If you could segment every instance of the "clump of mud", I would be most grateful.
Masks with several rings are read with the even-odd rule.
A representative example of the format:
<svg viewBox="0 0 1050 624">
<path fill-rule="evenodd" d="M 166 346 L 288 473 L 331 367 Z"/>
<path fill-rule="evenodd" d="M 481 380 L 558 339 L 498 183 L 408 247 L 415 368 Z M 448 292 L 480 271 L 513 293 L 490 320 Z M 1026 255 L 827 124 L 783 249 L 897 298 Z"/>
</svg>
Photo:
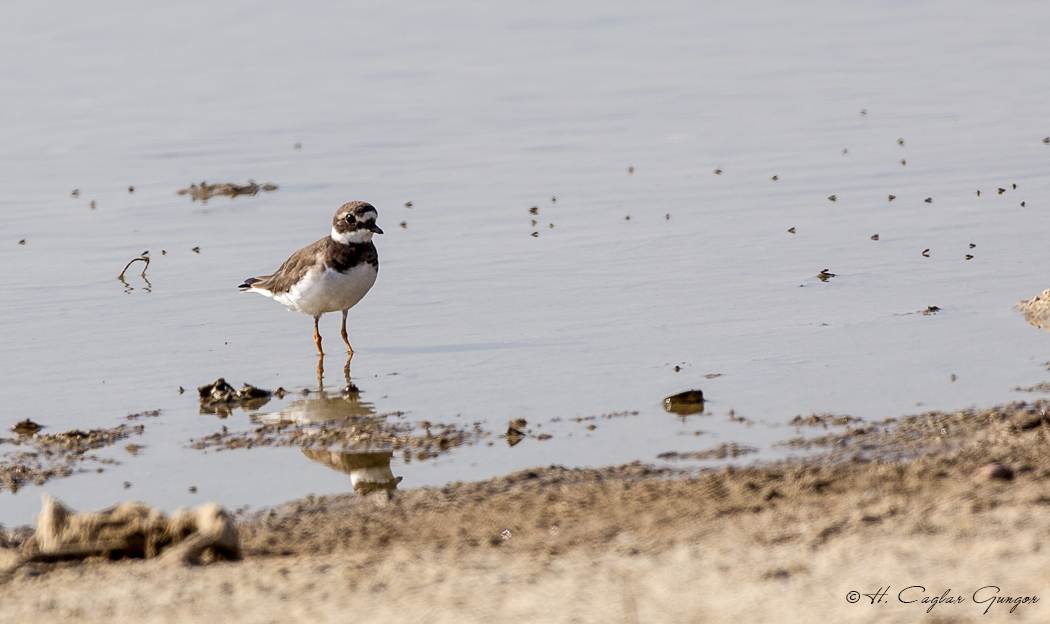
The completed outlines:
<svg viewBox="0 0 1050 624">
<path fill-rule="evenodd" d="M 178 190 L 178 195 L 189 195 L 194 202 L 198 200 L 205 202 L 215 195 L 234 197 L 241 195 L 254 196 L 261 191 L 270 192 L 278 189 L 277 185 L 270 183 L 259 184 L 250 179 L 244 186 L 233 183 L 226 183 L 208 184 L 202 181 L 200 185 L 192 184 L 187 188 Z"/>
<path fill-rule="evenodd" d="M 273 395 L 283 399 L 285 392 L 283 388 L 279 388 L 273 391 L 262 389 L 246 383 L 240 390 L 235 390 L 222 377 L 214 382 L 198 388 L 200 403 L 200 411 L 204 414 L 213 414 L 225 417 L 229 415 L 233 409 L 239 407 L 245 410 L 255 410 L 266 404 Z"/>
<path fill-rule="evenodd" d="M 1050 330 L 1050 288 L 1029 299 L 1019 301 L 1015 307 L 1023 313 L 1027 322 L 1037 328 L 1044 328 Z"/>
<path fill-rule="evenodd" d="M 110 446 L 133 435 L 142 435 L 144 425 L 131 426 L 122 424 L 108 429 L 72 430 L 60 433 L 50 434 L 37 433 L 33 435 L 14 438 L 0 438 L 0 449 L 12 449 L 0 451 L 0 492 L 6 489 L 15 492 L 24 485 L 29 483 L 40 485 L 53 478 L 70 476 L 75 473 L 88 471 L 86 464 L 96 464 L 96 470 L 101 470 L 101 465 L 118 464 L 116 460 L 100 457 L 89 452 Z"/>
</svg>

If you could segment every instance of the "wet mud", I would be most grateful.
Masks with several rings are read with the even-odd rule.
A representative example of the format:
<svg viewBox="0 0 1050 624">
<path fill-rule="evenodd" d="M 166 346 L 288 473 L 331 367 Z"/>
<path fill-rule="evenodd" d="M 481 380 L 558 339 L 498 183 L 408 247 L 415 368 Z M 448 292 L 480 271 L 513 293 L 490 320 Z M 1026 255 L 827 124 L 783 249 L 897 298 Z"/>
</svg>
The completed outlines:
<svg viewBox="0 0 1050 624">
<path fill-rule="evenodd" d="M 24 421 L 15 426 L 21 434 L 14 438 L 0 438 L 0 492 L 7 490 L 15 493 L 26 484 L 41 485 L 52 479 L 92 470 L 101 471 L 105 465 L 118 464 L 116 460 L 90 453 L 94 451 L 104 449 L 133 436 L 141 435 L 144 429 L 143 424 L 131 425 L 123 424 L 107 429 L 73 430 L 52 434 L 39 432 L 40 426 L 30 427 Z M 137 415 L 128 418 L 134 419 Z"/>
<path fill-rule="evenodd" d="M 310 497 L 237 517 L 242 563 L 187 568 L 146 561 L 25 562 L 18 554 L 28 538 L 25 529 L 0 533 L 0 577 L 6 614 L 33 623 L 63 612 L 67 621 L 136 621 L 190 594 L 173 620 L 188 621 L 219 610 L 238 621 L 294 619 L 307 604 L 315 617 L 444 621 L 694 621 L 701 612 L 710 621 L 873 622 L 871 606 L 846 600 L 849 592 L 919 584 L 937 596 L 946 588 L 969 597 L 981 587 L 996 586 L 1002 596 L 1030 598 L 1017 611 L 993 602 L 991 619 L 982 612 L 989 604 L 939 605 L 940 621 L 1046 622 L 1045 546 L 1050 543 L 1046 514 L 1050 500 L 1050 402 L 1043 400 L 961 412 L 933 412 L 869 423 L 839 416 L 817 415 L 794 422 L 800 433 L 794 445 L 810 452 L 784 461 L 695 472 L 633 464 L 602 469 L 537 468 L 486 481 L 404 491 L 376 486 L 356 495 Z M 314 460 L 384 475 L 384 458 L 318 457 Z M 876 613 L 886 621 L 915 621 L 928 607 L 895 601 Z"/>
</svg>

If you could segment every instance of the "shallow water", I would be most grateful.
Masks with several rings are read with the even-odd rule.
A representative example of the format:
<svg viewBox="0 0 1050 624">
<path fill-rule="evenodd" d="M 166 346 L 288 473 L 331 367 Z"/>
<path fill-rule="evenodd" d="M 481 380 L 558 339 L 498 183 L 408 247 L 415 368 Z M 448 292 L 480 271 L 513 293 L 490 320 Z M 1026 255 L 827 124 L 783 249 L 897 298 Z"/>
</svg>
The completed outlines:
<svg viewBox="0 0 1050 624">
<path fill-rule="evenodd" d="M 499 438 L 424 462 L 393 460 L 405 488 L 482 478 L 534 465 L 605 465 L 740 442 L 776 458 L 775 442 L 797 434 L 786 422 L 797 414 L 831 412 L 875 419 L 930 409 L 955 409 L 1029 398 L 1011 389 L 1047 380 L 1050 334 L 1027 325 L 1012 305 L 1047 288 L 1050 136 L 1044 4 L 899 3 L 868 9 L 821 3 L 760 3 L 713 9 L 688 3 L 501 7 L 418 4 L 378 8 L 243 3 L 139 6 L 63 3 L 61 7 L 0 6 L 0 289 L 0 389 L 5 400 L 0 427 L 29 416 L 54 431 L 118 425 L 128 413 L 154 409 L 135 457 L 118 447 L 101 453 L 122 463 L 44 486 L 75 507 L 98 507 L 133 496 L 169 509 L 206 500 L 259 507 L 305 494 L 350 491 L 350 478 L 289 448 L 206 452 L 189 448 L 189 440 L 217 431 L 255 426 L 242 410 L 225 419 L 199 413 L 195 388 L 218 378 L 298 391 L 317 387 L 310 318 L 235 289 L 244 277 L 271 272 L 294 250 L 324 235 L 339 204 L 363 198 L 379 209 L 381 271 L 375 288 L 350 314 L 354 380 L 376 413 L 437 422 L 477 423 L 498 433 L 519 416 L 554 437 L 508 446 Z M 278 183 L 273 193 L 196 203 L 174 193 L 192 182 L 246 182 Z M 38 486 L 0 494 L 0 523 L 27 523 L 38 506 Z M 680 419 L 661 410 L 663 396 L 700 387 L 709 399 L 704 414 Z M 324 317 L 327 390 L 343 385 L 337 314 Z M 125 285 L 115 278 L 125 263 L 148 249 L 152 260 L 144 281 L 133 264 Z M 289 408 L 297 395 L 261 407 L 256 419 Z M 575 418 L 636 411 L 636 415 L 576 422 Z M 824 284 L 815 275 L 825 267 L 837 275 Z"/>
</svg>

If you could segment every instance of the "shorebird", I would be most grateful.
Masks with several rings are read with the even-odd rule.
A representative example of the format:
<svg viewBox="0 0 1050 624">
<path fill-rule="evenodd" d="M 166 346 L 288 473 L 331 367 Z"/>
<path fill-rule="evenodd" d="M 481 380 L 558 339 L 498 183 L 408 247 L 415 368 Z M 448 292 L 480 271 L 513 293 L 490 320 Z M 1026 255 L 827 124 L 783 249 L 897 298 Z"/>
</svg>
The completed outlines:
<svg viewBox="0 0 1050 624">
<path fill-rule="evenodd" d="M 271 275 L 248 278 L 239 287 L 242 292 L 255 292 L 271 298 L 292 310 L 308 314 L 314 317 L 314 339 L 319 356 L 324 354 L 318 324 L 320 317 L 327 312 L 342 311 L 341 335 L 351 357 L 354 353 L 348 339 L 346 324 L 348 310 L 359 302 L 374 284 L 378 271 L 378 254 L 371 237 L 384 232 L 375 223 L 377 211 L 370 203 L 359 201 L 343 204 L 335 213 L 330 235 L 294 253 Z"/>
</svg>

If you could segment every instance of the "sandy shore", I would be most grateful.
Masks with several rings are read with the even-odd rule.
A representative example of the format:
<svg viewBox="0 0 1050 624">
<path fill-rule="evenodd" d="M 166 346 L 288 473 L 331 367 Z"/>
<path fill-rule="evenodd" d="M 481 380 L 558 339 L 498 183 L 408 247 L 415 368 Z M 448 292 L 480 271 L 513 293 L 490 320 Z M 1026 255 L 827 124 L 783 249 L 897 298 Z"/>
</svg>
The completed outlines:
<svg viewBox="0 0 1050 624">
<path fill-rule="evenodd" d="M 926 414 L 883 422 L 836 426 L 817 421 L 802 426 L 815 457 L 802 462 L 762 465 L 683 476 L 637 464 L 599 470 L 537 469 L 483 482 L 453 484 L 443 488 L 303 499 L 238 520 L 244 559 L 197 566 L 171 565 L 158 560 L 26 562 L 18 549 L 25 533 L 7 532 L 0 550 L 0 622 L 366 621 L 379 622 L 1045 622 L 1050 619 L 1050 403 L 1036 401 L 976 412 Z M 979 471 L 995 460 L 1007 467 L 995 479 Z"/>
</svg>

